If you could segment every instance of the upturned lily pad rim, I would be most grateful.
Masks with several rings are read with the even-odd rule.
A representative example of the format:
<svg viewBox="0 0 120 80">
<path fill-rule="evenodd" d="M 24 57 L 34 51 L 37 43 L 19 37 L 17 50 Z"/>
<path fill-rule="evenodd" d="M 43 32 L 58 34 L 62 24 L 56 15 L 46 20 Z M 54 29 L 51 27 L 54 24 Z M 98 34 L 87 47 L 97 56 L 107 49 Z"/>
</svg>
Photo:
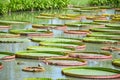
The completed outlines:
<svg viewBox="0 0 120 80">
<path fill-rule="evenodd" d="M 86 60 L 76 58 L 72 58 L 68 57 L 69 58 L 46 58 L 46 60 L 64 60 L 77 61 L 82 62 L 86 62 Z"/>
<path fill-rule="evenodd" d="M 74 52 L 69 54 L 70 57 L 78 58 L 85 59 L 111 59 L 112 57 L 112 55 L 108 52 L 92 52 L 88 51 L 85 51 L 81 52 Z M 98 54 L 98 56 L 96 55 L 89 55 L 90 54 Z M 89 54 L 87 55 L 83 55 L 85 54 Z M 100 55 L 101 55 L 101 56 L 100 57 Z M 102 55 L 103 55 L 103 56 L 102 57 Z"/>
<path fill-rule="evenodd" d="M 1 60 L 14 59 L 15 58 L 15 54 L 10 52 L 0 52 L 0 54 L 5 54 L 7 56 L 0 58 L 0 60 Z"/>
<path fill-rule="evenodd" d="M 42 33 L 40 34 L 45 33 L 51 33 L 53 32 L 49 31 L 45 30 L 47 31 L 43 30 L 39 31 L 31 29 L 29 30 L 22 29 L 19 29 L 15 30 L 10 30 L 10 33 L 17 34 L 29 34 L 40 33 L 38 34 Z"/>
<path fill-rule="evenodd" d="M 69 68 L 64 68 L 62 69 L 62 73 L 68 76 L 74 77 L 85 78 L 93 78 L 91 79 L 95 78 L 98 79 L 96 78 L 100 79 L 103 79 L 108 78 L 106 79 L 116 78 L 120 78 L 120 71 L 115 69 L 108 68 L 98 67 L 67 67 Z M 75 74 L 74 73 L 66 72 L 66 70 L 71 70 L 72 69 L 91 69 L 100 71 L 104 71 L 116 73 L 118 74 L 114 75 L 107 75 L 109 76 L 102 75 L 98 76 L 100 75 L 91 75 L 93 74 L 89 75 Z"/>
<path fill-rule="evenodd" d="M 69 56 L 68 58 L 46 58 L 45 60 L 43 60 L 43 62 L 47 63 L 52 65 L 59 65 L 59 66 L 82 66 L 82 65 L 86 65 L 87 64 L 87 61 L 82 59 L 78 59 L 78 58 L 70 58 Z M 56 61 L 56 60 L 59 60 L 59 61 L 62 60 L 62 61 L 65 60 L 65 61 L 77 61 L 77 62 L 81 62 L 82 63 L 74 64 L 74 63 L 73 64 L 71 63 L 71 64 L 67 63 L 65 65 L 64 62 L 56 62 L 54 63 L 54 61 L 50 61 L 50 60 L 55 60 Z M 73 65 L 74 64 L 74 65 Z"/>
<path fill-rule="evenodd" d="M 91 54 L 102 54 L 108 56 L 110 56 L 112 54 L 108 52 L 96 52 L 86 51 L 82 51 L 78 53 L 80 53 Z"/>
</svg>

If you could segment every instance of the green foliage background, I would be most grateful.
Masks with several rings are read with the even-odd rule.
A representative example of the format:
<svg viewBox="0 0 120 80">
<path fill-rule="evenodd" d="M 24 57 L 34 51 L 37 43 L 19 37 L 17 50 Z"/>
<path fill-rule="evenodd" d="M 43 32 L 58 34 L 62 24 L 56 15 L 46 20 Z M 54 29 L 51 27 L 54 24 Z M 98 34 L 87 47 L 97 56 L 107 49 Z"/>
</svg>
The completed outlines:
<svg viewBox="0 0 120 80">
<path fill-rule="evenodd" d="M 67 7 L 68 3 L 69 5 L 69 0 L 0 0 L 0 14 L 2 14 L 7 13 L 13 11 L 11 12 L 15 11 L 19 11 L 34 10 L 49 9 L 60 9 L 66 7 Z"/>
</svg>

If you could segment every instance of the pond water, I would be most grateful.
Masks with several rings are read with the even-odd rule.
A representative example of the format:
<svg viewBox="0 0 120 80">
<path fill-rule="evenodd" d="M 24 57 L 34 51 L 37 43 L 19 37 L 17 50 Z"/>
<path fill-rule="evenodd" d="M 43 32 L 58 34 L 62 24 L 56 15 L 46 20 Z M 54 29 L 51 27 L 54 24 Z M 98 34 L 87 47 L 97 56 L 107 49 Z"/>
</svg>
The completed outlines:
<svg viewBox="0 0 120 80">
<path fill-rule="evenodd" d="M 23 80 L 25 78 L 37 77 L 42 78 L 44 77 L 49 78 L 53 78 L 54 80 L 58 78 L 64 78 L 72 80 L 100 80 L 98 79 L 88 79 L 76 78 L 70 77 L 63 75 L 62 76 L 61 69 L 64 67 L 49 65 L 47 65 L 43 63 L 39 60 L 21 59 L 14 59 L 16 60 L 8 61 L 0 61 L 1 62 L 3 63 L 4 67 L 0 72 L 0 80 Z M 14 26 L 10 29 L 27 29 L 32 28 L 32 23 L 35 24 L 62 24 L 74 22 L 78 21 L 80 20 L 61 20 L 57 18 L 53 19 L 36 19 L 35 16 L 38 16 L 41 12 L 46 13 L 55 13 L 64 14 L 71 13 L 75 14 L 75 12 L 73 12 L 70 10 L 58 10 L 54 11 L 50 10 L 52 11 L 45 11 L 27 12 L 18 12 L 3 16 L 0 17 L 1 20 L 13 20 L 26 21 L 31 22 L 30 24 L 21 25 L 15 24 L 11 26 Z M 120 70 L 120 68 L 116 67 L 114 67 L 111 63 L 112 59 L 118 58 L 120 57 L 119 52 L 115 51 L 110 53 L 113 55 L 113 58 L 111 59 L 92 59 L 86 59 L 88 62 L 89 63 L 85 66 L 91 66 L 104 67 L 116 69 Z M 0 51 L 7 51 L 15 53 L 18 51 L 20 51 L 24 50 L 29 46 L 39 45 L 37 43 L 33 42 L 29 42 L 27 43 L 0 43 Z M 36 73 L 27 72 L 23 72 L 22 69 L 23 68 L 27 66 L 38 66 L 38 63 L 42 63 L 41 64 L 45 69 L 45 71 L 44 72 Z M 101 51 L 100 47 L 106 46 L 109 44 L 104 44 L 88 43 L 84 43 L 86 44 L 86 48 L 85 51 Z M 63 34 L 63 31 L 57 30 L 52 30 L 54 34 L 54 37 L 63 37 L 78 38 L 82 38 L 86 36 L 74 36 L 70 35 L 70 36 Z M 91 15 L 99 15 L 105 13 L 110 14 L 114 14 L 115 12 L 116 11 L 111 9 L 109 10 L 108 10 L 101 12 L 82 13 L 79 14 Z M 75 29 L 77 30 L 82 29 L 86 29 L 84 30 L 91 28 L 89 27 L 83 27 L 85 28 L 77 27 L 79 28 L 73 28 Z M 92 22 L 92 20 L 87 20 L 83 18 L 81 21 L 84 22 Z M 104 80 L 120 80 L 118 79 L 101 79 Z M 115 46 L 120 47 L 119 45 L 113 45 L 112 43 L 112 46 Z M 5 32 L 9 30 L 4 30 Z M 19 62 L 22 64 L 17 64 Z M 72 28 L 68 28 L 71 30 Z M 76 13 L 78 14 L 80 13 Z"/>
</svg>

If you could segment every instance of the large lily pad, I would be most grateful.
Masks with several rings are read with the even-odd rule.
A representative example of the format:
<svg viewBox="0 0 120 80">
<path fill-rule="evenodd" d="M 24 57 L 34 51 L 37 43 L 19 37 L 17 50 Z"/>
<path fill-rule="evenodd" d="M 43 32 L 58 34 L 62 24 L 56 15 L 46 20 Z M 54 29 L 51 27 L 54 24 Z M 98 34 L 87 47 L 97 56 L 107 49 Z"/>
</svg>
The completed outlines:
<svg viewBox="0 0 120 80">
<path fill-rule="evenodd" d="M 120 24 L 107 24 L 104 26 L 109 27 L 119 27 L 120 29 Z"/>
<path fill-rule="evenodd" d="M 116 33 L 120 33 L 120 29 L 119 31 L 120 28 L 94 28 L 90 29 L 91 31 L 98 32 L 103 32 Z"/>
<path fill-rule="evenodd" d="M 120 37 L 119 34 L 120 36 L 119 32 L 117 35 L 117 33 L 113 33 L 101 32 L 93 32 L 93 33 L 86 35 L 89 37 L 101 37 L 112 38 L 116 38 Z"/>
<path fill-rule="evenodd" d="M 85 51 L 87 52 L 82 52 L 70 53 L 69 56 L 72 57 L 77 58 L 90 59 L 103 59 L 112 58 L 112 55 L 110 53 L 106 52 L 89 52 Z"/>
<path fill-rule="evenodd" d="M 21 43 L 26 42 L 30 42 L 30 40 L 22 38 L 0 38 L 0 42 L 3 43 Z"/>
<path fill-rule="evenodd" d="M 113 61 L 112 59 L 112 64 L 116 66 L 120 67 L 120 59 L 114 59 Z"/>
<path fill-rule="evenodd" d="M 1 60 L 14 59 L 15 58 L 15 54 L 8 52 L 0 52 L 0 60 Z"/>
<path fill-rule="evenodd" d="M 48 46 L 52 46 L 56 47 L 61 46 L 59 47 L 64 47 L 76 49 L 84 49 L 85 48 L 85 44 L 84 44 L 80 42 L 53 42 L 55 43 L 51 42 L 53 43 L 49 42 L 40 42 L 40 45 Z"/>
<path fill-rule="evenodd" d="M 26 51 L 18 52 L 16 53 L 16 57 L 20 58 L 33 59 L 43 59 L 53 57 L 67 57 L 67 53 L 58 51 L 46 51 L 42 50 L 44 51 Z"/>
<path fill-rule="evenodd" d="M 80 40 L 72 39 L 67 38 L 69 39 L 66 38 L 32 38 L 32 41 L 41 42 L 80 42 Z"/>
<path fill-rule="evenodd" d="M 35 30 L 33 29 L 27 30 L 21 29 L 23 30 L 10 30 L 10 33 L 18 34 L 30 36 L 52 36 L 54 34 L 50 31 L 44 30 Z"/>
<path fill-rule="evenodd" d="M 23 21 L 10 21 L 0 20 L 0 24 L 25 24 L 29 22 Z"/>
<path fill-rule="evenodd" d="M 66 75 L 75 77 L 86 78 L 95 78 L 102 79 L 109 78 L 107 79 L 116 78 L 120 78 L 120 71 L 118 70 L 113 69 L 109 68 L 97 67 L 71 67 L 69 68 L 63 68 L 62 73 Z"/>
<path fill-rule="evenodd" d="M 50 16 L 52 17 L 48 16 L 36 16 L 36 18 L 41 19 L 54 19 L 55 17 Z"/>
<path fill-rule="evenodd" d="M 20 37 L 20 35 L 19 34 L 15 35 L 17 34 L 4 33 L 1 33 L 0 31 L 0 38 L 11 38 L 16 37 Z"/>
<path fill-rule="evenodd" d="M 108 39 L 104 38 L 94 37 L 87 37 L 82 40 L 85 42 L 98 43 L 119 43 L 119 41 L 115 40 Z"/>
<path fill-rule="evenodd" d="M 58 47 L 46 46 L 31 46 L 33 47 L 29 47 L 26 49 L 30 50 L 43 51 L 57 51 L 66 52 L 70 52 L 74 49 L 62 47 Z"/>
</svg>

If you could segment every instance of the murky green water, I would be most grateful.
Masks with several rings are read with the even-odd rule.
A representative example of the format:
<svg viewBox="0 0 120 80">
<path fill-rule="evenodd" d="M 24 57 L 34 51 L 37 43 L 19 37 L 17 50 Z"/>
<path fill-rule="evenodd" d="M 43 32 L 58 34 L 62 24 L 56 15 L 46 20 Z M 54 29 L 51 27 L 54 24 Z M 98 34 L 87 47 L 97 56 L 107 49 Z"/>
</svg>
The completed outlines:
<svg viewBox="0 0 120 80">
<path fill-rule="evenodd" d="M 35 77 L 44 77 L 56 79 L 57 78 L 68 78 L 72 80 L 92 80 L 94 79 L 89 79 L 75 78 L 66 76 L 61 74 L 61 69 L 64 67 L 56 66 L 47 65 L 43 63 L 39 60 L 20 59 L 14 59 L 16 60 L 8 61 L 0 61 L 1 62 L 3 63 L 4 67 L 0 72 L 0 80 L 23 80 L 24 78 Z M 40 12 L 22 12 L 14 13 L 7 15 L 3 16 L 2 15 L 0 19 L 7 20 L 17 20 L 28 21 L 34 24 L 42 24 L 40 23 L 49 24 L 61 24 L 74 22 L 77 20 L 59 20 L 58 18 L 52 19 L 46 20 L 48 19 L 36 19 L 35 16 L 37 16 L 42 12 L 38 11 Z M 39 44 L 32 42 L 28 42 L 30 43 L 0 43 L 0 51 L 4 51 L 15 52 L 24 50 L 29 46 L 34 46 Z M 86 66 L 91 66 L 106 67 L 120 70 L 120 68 L 112 66 L 111 61 L 112 59 L 106 60 L 108 59 L 100 59 L 94 60 L 96 59 L 90 60 L 92 59 L 87 59 L 88 63 Z M 23 68 L 27 66 L 37 66 L 39 62 L 46 69 L 45 72 L 35 73 L 27 72 L 23 72 L 22 69 Z M 104 46 L 107 46 L 107 44 L 101 44 L 85 43 L 86 44 L 86 48 L 85 51 L 101 51 L 100 48 Z M 14 26 L 10 29 L 27 29 L 32 27 L 33 26 L 31 24 L 21 25 L 16 24 L 18 25 L 11 25 Z M 73 37 L 75 36 L 70 36 L 63 34 L 63 31 L 57 30 L 53 30 L 54 36 L 55 37 Z M 53 13 L 62 13 L 60 14 L 74 13 L 74 12 L 63 10 L 59 11 L 46 11 L 44 12 Z M 118 52 L 113 52 L 111 53 L 113 56 L 113 60 L 115 58 L 119 58 L 120 56 L 119 54 L 118 56 Z M 102 12 L 95 13 L 93 12 L 91 13 L 82 13 L 80 14 L 93 15 L 98 14 L 102 14 Z M 108 10 L 104 13 L 114 14 L 114 10 Z M 82 38 L 84 37 L 79 36 L 76 36 L 76 38 Z M 84 22 L 88 20 L 82 19 L 82 22 Z M 120 47 L 120 46 L 116 45 L 112 45 L 112 46 L 116 46 Z M 17 62 L 23 63 L 21 64 L 17 64 Z M 80 26 L 79 28 L 75 28 L 78 29 L 82 29 Z M 113 79 L 114 80 L 120 80 L 118 79 Z M 94 80 L 98 80 L 100 79 L 96 79 Z M 113 80 L 111 79 L 107 79 L 110 80 Z M 87 29 L 89 29 L 88 26 Z M 106 79 L 104 79 L 104 80 L 108 80 Z M 6 31 L 8 30 L 3 30 Z M 84 27 L 83 29 L 85 29 Z"/>
</svg>

